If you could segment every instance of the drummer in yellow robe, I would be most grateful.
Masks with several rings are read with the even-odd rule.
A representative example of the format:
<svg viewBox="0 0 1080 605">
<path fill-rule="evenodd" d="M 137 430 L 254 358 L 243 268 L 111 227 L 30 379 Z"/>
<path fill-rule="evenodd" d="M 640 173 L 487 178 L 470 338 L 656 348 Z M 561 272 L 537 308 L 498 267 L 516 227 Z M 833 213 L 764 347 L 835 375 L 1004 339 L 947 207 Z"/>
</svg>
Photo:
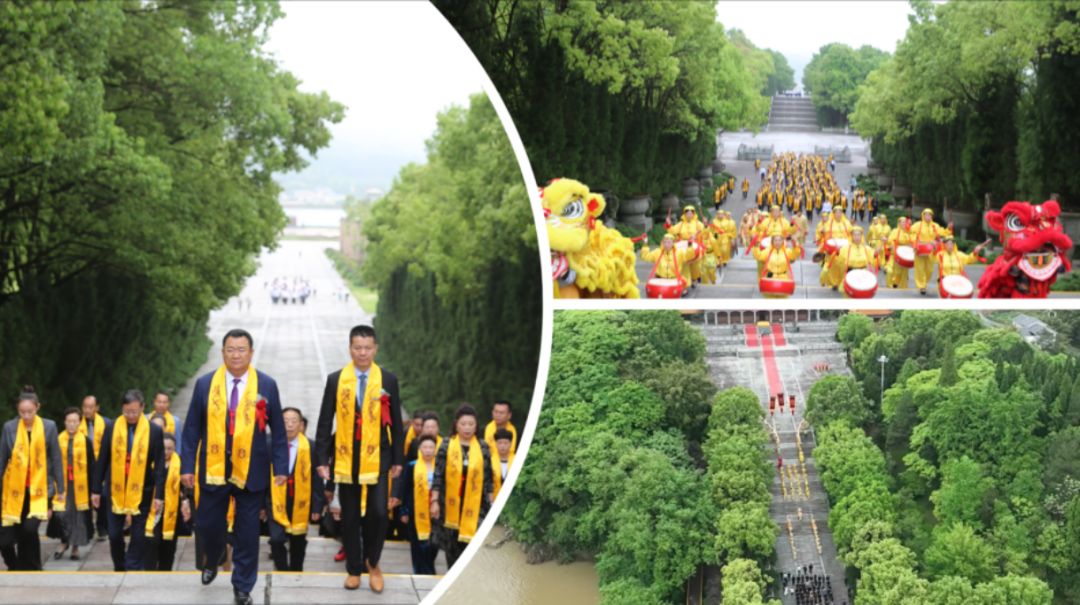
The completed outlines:
<svg viewBox="0 0 1080 605">
<path fill-rule="evenodd" d="M 829 258 L 828 265 L 828 284 L 836 291 L 842 285 L 848 271 L 858 269 L 876 270 L 878 266 L 876 256 L 873 249 L 864 241 L 864 231 L 862 227 L 856 226 L 851 231 L 851 238 L 848 244 L 842 247 Z"/>
<path fill-rule="evenodd" d="M 879 214 L 872 219 L 870 227 L 867 233 L 868 244 L 874 249 L 878 259 L 879 266 L 884 266 L 885 256 L 885 243 L 888 237 L 890 230 L 887 217 Z"/>
<path fill-rule="evenodd" d="M 689 205 L 684 207 L 681 220 L 668 228 L 668 233 L 674 236 L 677 241 L 698 242 L 699 236 L 705 228 L 698 218 L 694 207 Z M 691 250 L 689 265 L 690 274 L 683 276 L 696 282 L 700 281 L 703 262 L 702 258 L 694 259 L 695 253 Z"/>
<path fill-rule="evenodd" d="M 721 210 L 713 220 L 710 226 L 711 237 L 709 251 L 715 258 L 717 266 L 722 267 L 731 261 L 733 244 L 737 233 L 737 228 L 729 212 Z"/>
<path fill-rule="evenodd" d="M 770 279 L 786 281 L 794 281 L 791 263 L 801 256 L 802 251 L 797 241 L 780 235 L 773 235 L 768 248 L 755 247 L 753 254 L 760 267 L 759 277 Z M 762 294 L 767 298 L 786 298 L 788 295 L 778 294 Z"/>
<path fill-rule="evenodd" d="M 897 249 L 901 246 L 912 246 L 913 237 L 910 232 L 910 218 L 904 217 L 899 220 L 897 227 L 891 230 L 886 240 L 886 245 L 890 251 L 890 259 L 887 266 L 887 285 L 892 288 L 908 288 L 909 274 L 908 268 L 900 265 L 897 258 Z"/>
<path fill-rule="evenodd" d="M 960 275 L 964 273 L 963 268 L 967 265 L 977 263 L 980 259 L 980 253 L 984 247 L 990 243 L 989 239 L 978 245 L 968 254 L 956 249 L 954 236 L 944 236 L 943 241 L 943 249 L 934 256 L 934 260 L 938 267 L 938 280 L 940 281 L 943 277 L 953 275 Z"/>
<path fill-rule="evenodd" d="M 912 246 L 934 243 L 941 238 L 953 234 L 951 228 L 940 227 L 933 219 L 933 211 L 927 208 L 922 211 L 921 220 L 912 225 L 910 231 L 912 238 Z M 914 266 L 915 282 L 921 294 L 925 295 L 927 286 L 933 274 L 935 261 L 933 255 L 920 255 L 916 254 Z"/>
<path fill-rule="evenodd" d="M 792 220 L 792 224 L 795 230 L 794 235 L 795 240 L 801 245 L 805 244 L 806 239 L 809 229 L 809 222 L 806 215 L 802 212 L 797 212 Z"/>
<path fill-rule="evenodd" d="M 690 285 L 688 275 L 688 262 L 694 258 L 694 252 L 689 248 L 675 248 L 675 236 L 667 233 L 663 238 L 661 248 L 651 251 L 646 243 L 640 250 L 640 258 L 644 261 L 657 263 L 655 275 L 660 278 L 671 279 L 682 279 L 684 287 Z"/>
<path fill-rule="evenodd" d="M 852 228 L 852 224 L 844 214 L 843 209 L 837 206 L 833 206 L 832 210 L 828 217 L 822 219 L 818 224 L 815 236 L 815 240 L 819 248 L 822 248 L 827 240 L 836 238 L 843 239 L 849 239 Z"/>
<path fill-rule="evenodd" d="M 775 205 L 770 207 L 769 215 L 760 221 L 754 229 L 754 237 L 751 244 L 755 249 L 760 247 L 760 243 L 771 237 L 778 235 L 786 238 L 794 233 L 794 228 L 786 218 L 782 216 L 781 209 L 779 206 Z M 762 261 L 758 261 L 758 272 L 760 273 L 762 269 Z"/>
</svg>

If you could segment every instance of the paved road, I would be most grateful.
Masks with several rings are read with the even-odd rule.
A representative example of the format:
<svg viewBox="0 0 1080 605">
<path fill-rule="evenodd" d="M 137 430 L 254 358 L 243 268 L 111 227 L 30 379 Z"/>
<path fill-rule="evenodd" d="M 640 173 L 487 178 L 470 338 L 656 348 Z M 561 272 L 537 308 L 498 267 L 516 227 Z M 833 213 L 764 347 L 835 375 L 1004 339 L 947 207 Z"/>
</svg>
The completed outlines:
<svg viewBox="0 0 1080 605">
<path fill-rule="evenodd" d="M 715 383 L 721 388 L 746 387 L 758 394 L 770 425 L 775 428 L 780 444 L 779 451 L 787 468 L 798 464 L 795 433 L 802 425 L 806 394 L 821 374 L 814 368 L 818 364 L 827 364 L 832 372 L 847 372 L 842 346 L 834 339 L 836 322 L 800 322 L 799 332 L 793 332 L 788 324 L 783 345 L 775 346 L 771 363 L 759 343 L 748 347 L 743 326 L 701 326 L 707 345 L 707 362 Z M 784 494 L 779 475 L 774 473 L 770 515 L 780 528 L 776 543 L 777 563 L 772 573 L 777 579 L 782 572 L 794 573 L 797 566 L 813 565 L 816 574 L 825 569 L 830 577 L 837 602 L 845 600 L 844 568 L 837 558 L 828 523 L 828 502 L 813 459 L 813 432 L 802 426 L 801 439 L 805 457 L 806 481 L 800 485 L 809 487 L 809 498 L 803 492 L 796 496 Z M 794 416 L 787 412 L 768 418 L 768 397 L 778 390 L 783 391 L 785 404 L 789 395 L 796 396 L 796 411 Z M 794 597 L 772 594 L 786 605 L 795 605 Z M 816 521 L 821 548 L 818 553 L 811 518 Z M 789 541 L 787 522 L 791 518 L 793 541 Z M 775 457 L 770 446 L 768 457 L 775 463 Z"/>
</svg>

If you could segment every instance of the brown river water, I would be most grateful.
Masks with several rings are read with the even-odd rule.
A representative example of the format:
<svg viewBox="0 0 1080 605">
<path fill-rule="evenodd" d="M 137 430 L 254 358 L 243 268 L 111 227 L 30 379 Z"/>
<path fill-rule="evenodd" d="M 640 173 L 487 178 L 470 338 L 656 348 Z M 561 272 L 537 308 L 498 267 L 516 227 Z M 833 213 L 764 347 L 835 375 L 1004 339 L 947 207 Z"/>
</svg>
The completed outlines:
<svg viewBox="0 0 1080 605">
<path fill-rule="evenodd" d="M 509 540 L 496 547 L 491 546 L 502 541 L 505 536 L 505 528 L 498 524 L 486 539 L 485 544 L 439 601 L 439 605 L 505 605 L 509 603 L 517 605 L 592 605 L 599 602 L 598 580 L 593 564 L 588 562 L 561 564 L 554 562 L 531 565 L 527 563 L 525 553 L 517 543 Z"/>
</svg>

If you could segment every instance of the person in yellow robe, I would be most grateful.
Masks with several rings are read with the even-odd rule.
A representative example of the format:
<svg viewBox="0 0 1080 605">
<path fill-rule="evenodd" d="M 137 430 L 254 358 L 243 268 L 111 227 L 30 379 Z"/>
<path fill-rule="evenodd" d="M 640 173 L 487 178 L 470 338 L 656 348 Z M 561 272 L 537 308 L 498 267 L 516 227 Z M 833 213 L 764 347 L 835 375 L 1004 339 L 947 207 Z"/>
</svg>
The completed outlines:
<svg viewBox="0 0 1080 605">
<path fill-rule="evenodd" d="M 815 241 L 819 248 L 823 247 L 827 240 L 836 238 L 843 239 L 850 239 L 850 235 L 852 230 L 852 225 L 848 218 L 844 215 L 843 209 L 837 206 L 833 206 L 829 215 L 818 223 L 815 236 Z"/>
<path fill-rule="evenodd" d="M 804 212 L 797 212 L 791 221 L 794 229 L 794 233 L 793 236 L 800 246 L 805 245 L 806 239 L 810 228 L 809 225 L 809 220 Z"/>
<path fill-rule="evenodd" d="M 702 222 L 698 220 L 695 208 L 689 205 L 684 207 L 683 213 L 680 221 L 668 228 L 668 233 L 674 236 L 677 241 L 697 242 L 704 228 Z M 689 275 L 683 275 L 694 282 L 700 282 L 702 266 L 702 259 L 696 258 L 691 254 L 688 261 Z"/>
<path fill-rule="evenodd" d="M 878 266 L 876 256 L 873 250 L 864 240 L 864 231 L 862 227 L 856 226 L 851 231 L 851 240 L 828 258 L 828 269 L 827 284 L 837 291 L 842 284 L 847 272 L 856 269 L 876 270 Z"/>
<path fill-rule="evenodd" d="M 791 263 L 801 256 L 802 251 L 797 241 L 780 235 L 771 236 L 769 247 L 765 248 L 756 247 L 752 252 L 761 269 L 758 276 L 762 278 L 786 281 L 794 281 Z M 778 294 L 763 294 L 768 298 L 786 298 L 788 295 Z"/>
<path fill-rule="evenodd" d="M 719 207 L 723 201 L 723 197 L 722 194 L 721 189 L 718 185 L 714 190 L 714 194 L 713 201 L 715 209 Z"/>
<path fill-rule="evenodd" d="M 897 226 L 890 231 L 886 239 L 885 245 L 889 251 L 889 260 L 886 266 L 887 278 L 886 282 L 889 287 L 907 289 L 909 279 L 909 269 L 899 264 L 896 253 L 899 246 L 912 246 L 912 236 L 910 232 L 911 220 L 904 216 L 898 222 Z"/>
<path fill-rule="evenodd" d="M 755 171 L 761 170 L 760 169 L 761 161 L 759 157 L 754 160 L 754 165 Z"/>
<path fill-rule="evenodd" d="M 660 249 L 650 250 L 647 243 L 640 250 L 640 257 L 643 261 L 656 263 L 655 277 L 667 279 L 679 279 L 683 282 L 684 287 L 689 285 L 689 261 L 693 259 L 694 253 L 690 248 L 676 248 L 674 235 L 668 234 L 664 236 Z"/>
<path fill-rule="evenodd" d="M 49 500 L 66 500 L 66 492 L 55 492 L 56 486 L 65 487 L 56 423 L 39 416 L 40 403 L 33 387 L 26 386 L 16 400 L 17 417 L 6 422 L 0 435 L 0 475 L 2 479 L 0 503 L 1 518 L 0 527 L 4 539 L 0 543 L 0 553 L 9 571 L 41 571 L 42 562 L 39 532 L 40 523 L 52 517 Z"/>
<path fill-rule="evenodd" d="M 947 228 L 939 226 L 933 219 L 933 211 L 927 208 L 922 211 L 921 220 L 912 225 L 910 230 L 913 246 L 936 243 L 939 239 L 952 234 L 951 226 Z M 915 282 L 922 295 L 926 295 L 926 290 L 934 271 L 935 261 L 933 255 L 920 255 L 915 256 L 914 274 Z"/>
<path fill-rule="evenodd" d="M 964 267 L 979 261 L 980 253 L 984 247 L 990 243 L 989 239 L 976 246 L 969 255 L 956 248 L 954 236 L 944 236 L 943 241 L 943 249 L 933 256 L 938 269 L 938 281 L 947 276 L 964 274 Z"/>
<path fill-rule="evenodd" d="M 729 211 L 722 211 L 714 222 L 714 226 L 715 236 L 713 242 L 714 253 L 717 259 L 717 263 L 719 267 L 724 267 L 731 260 L 738 233 L 738 228 Z"/>
<path fill-rule="evenodd" d="M 747 199 L 750 186 L 749 181 L 745 176 L 741 184 L 742 193 L 742 197 L 744 200 Z"/>
<path fill-rule="evenodd" d="M 102 439 L 106 428 L 112 425 L 112 419 L 102 416 L 99 412 L 99 404 L 95 395 L 86 395 L 81 402 L 83 418 L 80 422 L 80 432 L 91 437 L 93 445 L 93 455 L 95 460 L 99 457 Z M 95 519 L 91 529 L 96 531 L 97 541 L 102 542 L 108 537 L 107 521 L 109 506 L 108 500 L 103 498 L 103 504 L 100 509 L 90 509 Z"/>
<path fill-rule="evenodd" d="M 867 232 L 867 243 L 874 249 L 877 256 L 879 266 L 884 266 L 885 254 L 885 243 L 888 237 L 890 230 L 887 217 L 884 215 L 878 215 L 872 218 L 870 226 Z"/>
</svg>

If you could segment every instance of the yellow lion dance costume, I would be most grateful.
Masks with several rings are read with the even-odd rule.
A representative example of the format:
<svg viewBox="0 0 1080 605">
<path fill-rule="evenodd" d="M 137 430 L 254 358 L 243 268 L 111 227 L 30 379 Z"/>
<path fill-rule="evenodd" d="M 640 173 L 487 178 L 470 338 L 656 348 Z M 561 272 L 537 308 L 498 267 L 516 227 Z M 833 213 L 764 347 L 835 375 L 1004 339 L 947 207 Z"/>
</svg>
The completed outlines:
<svg viewBox="0 0 1080 605">
<path fill-rule="evenodd" d="M 617 231 L 604 226 L 598 219 L 606 206 L 602 195 L 590 192 L 587 186 L 573 179 L 555 179 L 541 190 L 542 203 L 551 250 L 553 288 L 555 298 L 640 298 L 633 243 Z"/>
</svg>

